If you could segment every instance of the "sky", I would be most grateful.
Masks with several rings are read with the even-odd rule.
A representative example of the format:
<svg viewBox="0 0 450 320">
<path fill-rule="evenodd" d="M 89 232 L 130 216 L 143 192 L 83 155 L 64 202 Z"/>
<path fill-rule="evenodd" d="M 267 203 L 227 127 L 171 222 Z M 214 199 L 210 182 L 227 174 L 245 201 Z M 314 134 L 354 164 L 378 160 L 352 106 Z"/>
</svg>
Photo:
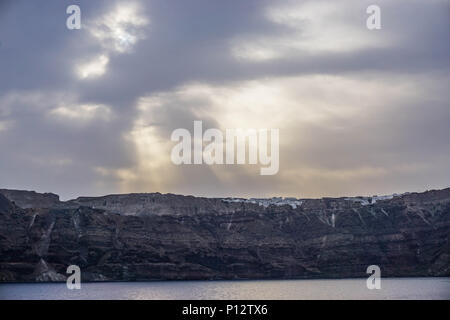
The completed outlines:
<svg viewBox="0 0 450 320">
<path fill-rule="evenodd" d="M 450 187 L 450 2 L 446 0 L 345 0 L 341 1 L 239 0 L 222 1 L 200 0 L 126 0 L 62 1 L 0 0 L 0 187 L 58 193 L 62 199 L 118 193 L 155 192 L 214 197 L 256 197 L 289 196 L 301 198 L 391 194 Z M 171 133 L 178 128 L 193 129 L 193 120 L 202 120 L 204 128 L 279 128 L 279 172 L 275 175 L 260 176 L 260 165 L 175 165 L 170 158 L 172 148 Z M 373 3 L 381 8 L 381 30 L 368 30 L 366 8 Z M 81 8 L 81 30 L 68 30 L 66 7 L 74 4 Z"/>
</svg>

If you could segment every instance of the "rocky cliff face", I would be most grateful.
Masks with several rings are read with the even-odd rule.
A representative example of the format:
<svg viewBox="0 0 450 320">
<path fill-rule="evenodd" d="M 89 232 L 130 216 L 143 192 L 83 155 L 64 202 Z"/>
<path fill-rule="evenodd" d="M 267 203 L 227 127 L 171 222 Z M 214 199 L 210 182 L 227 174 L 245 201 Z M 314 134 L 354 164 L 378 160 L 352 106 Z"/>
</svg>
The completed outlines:
<svg viewBox="0 0 450 320">
<path fill-rule="evenodd" d="M 123 215 L 136 215 L 140 216 L 149 215 L 171 215 L 175 214 L 190 215 L 204 214 L 221 212 L 226 213 L 234 212 L 241 205 L 227 206 L 225 202 L 221 199 L 213 198 L 207 198 L 169 194 L 152 193 L 150 194 L 132 194 L 112 195 L 100 197 L 81 197 L 63 204 L 64 207 L 74 207 L 85 206 Z"/>
<path fill-rule="evenodd" d="M 0 189 L 0 194 L 2 194 L 7 198 L 18 206 L 24 209 L 31 208 L 49 208 L 54 206 L 59 203 L 59 196 L 55 194 L 51 193 L 37 193 L 33 191 L 13 190 L 4 189 Z"/>
<path fill-rule="evenodd" d="M 382 276 L 450 276 L 450 189 L 408 194 L 366 205 L 342 198 L 332 199 L 303 200 L 300 206 L 278 205 L 263 206 L 246 202 L 227 202 L 222 200 L 157 194 L 120 195 L 94 198 L 80 198 L 67 202 L 55 201 L 52 205 L 24 202 L 15 194 L 13 203 L 11 193 L 0 191 L 0 281 L 61 281 L 65 279 L 67 266 L 75 264 L 81 267 L 83 281 L 125 280 L 190 279 L 334 278 L 365 277 L 367 265 L 380 265 Z"/>
</svg>

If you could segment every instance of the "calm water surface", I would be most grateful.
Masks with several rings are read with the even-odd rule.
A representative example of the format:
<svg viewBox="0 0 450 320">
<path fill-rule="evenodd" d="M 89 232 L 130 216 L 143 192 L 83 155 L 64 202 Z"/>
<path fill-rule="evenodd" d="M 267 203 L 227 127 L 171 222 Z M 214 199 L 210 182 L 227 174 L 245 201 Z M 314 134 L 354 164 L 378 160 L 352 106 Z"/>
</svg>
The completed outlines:
<svg viewBox="0 0 450 320">
<path fill-rule="evenodd" d="M 318 280 L 282 280 L 248 281 L 180 281 L 105 283 L 82 283 L 82 290 L 68 290 L 65 284 L 0 284 L 0 299 L 252 299 L 289 299 L 293 300 L 314 299 L 450 299 L 450 278 L 386 278 L 381 281 L 382 288 L 378 290 L 368 290 L 366 286 L 366 279 Z"/>
</svg>

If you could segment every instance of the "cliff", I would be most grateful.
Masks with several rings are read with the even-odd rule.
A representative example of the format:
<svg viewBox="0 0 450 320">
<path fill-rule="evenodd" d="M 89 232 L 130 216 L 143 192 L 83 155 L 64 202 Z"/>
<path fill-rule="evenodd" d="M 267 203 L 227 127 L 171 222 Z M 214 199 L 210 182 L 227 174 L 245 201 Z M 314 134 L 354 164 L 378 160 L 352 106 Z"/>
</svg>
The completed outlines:
<svg viewBox="0 0 450 320">
<path fill-rule="evenodd" d="M 0 193 L 20 207 L 24 209 L 29 208 L 49 208 L 54 206 L 59 203 L 59 196 L 55 194 L 51 193 L 39 193 L 32 191 L 16 190 L 0 189 Z"/>
<path fill-rule="evenodd" d="M 82 198 L 62 203 L 53 196 L 34 196 L 31 202 L 29 193 L 0 191 L 0 281 L 63 281 L 68 266 L 74 264 L 81 267 L 83 281 L 195 279 L 333 278 L 366 277 L 366 267 L 373 264 L 379 265 L 383 276 L 450 276 L 450 187 L 449 189 L 407 194 L 378 200 L 353 198 L 300 199 L 294 206 L 281 202 L 265 202 L 264 206 L 256 201 L 213 199 L 161 194 L 142 194 L 116 195 L 94 198 Z"/>
</svg>

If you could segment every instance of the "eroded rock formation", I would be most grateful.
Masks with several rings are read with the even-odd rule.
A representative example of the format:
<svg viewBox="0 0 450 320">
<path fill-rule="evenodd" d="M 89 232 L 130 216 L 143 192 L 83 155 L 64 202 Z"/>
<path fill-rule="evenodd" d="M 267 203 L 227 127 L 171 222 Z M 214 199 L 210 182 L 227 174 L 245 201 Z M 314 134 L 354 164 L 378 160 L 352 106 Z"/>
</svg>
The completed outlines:
<svg viewBox="0 0 450 320">
<path fill-rule="evenodd" d="M 81 198 L 61 203 L 56 195 L 42 195 L 26 192 L 0 190 L 0 281 L 61 281 L 65 279 L 67 266 L 75 264 L 81 267 L 83 281 L 191 279 L 335 278 L 365 277 L 367 265 L 380 265 L 383 276 L 450 276 L 450 189 L 406 194 L 366 205 L 345 198 L 303 199 L 300 206 L 280 205 L 262 206 L 248 202 L 228 202 L 223 200 L 174 195 L 152 194 L 115 195 L 95 198 Z"/>
</svg>

